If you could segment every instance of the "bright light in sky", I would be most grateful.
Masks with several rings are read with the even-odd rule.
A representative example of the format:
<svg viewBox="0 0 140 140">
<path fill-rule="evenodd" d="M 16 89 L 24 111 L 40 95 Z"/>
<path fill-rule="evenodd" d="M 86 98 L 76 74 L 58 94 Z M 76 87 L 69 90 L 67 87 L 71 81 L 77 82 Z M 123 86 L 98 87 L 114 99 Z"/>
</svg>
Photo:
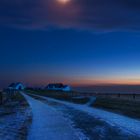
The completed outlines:
<svg viewBox="0 0 140 140">
<path fill-rule="evenodd" d="M 56 0 L 59 2 L 63 4 L 64 4 L 70 1 L 71 0 Z"/>
</svg>

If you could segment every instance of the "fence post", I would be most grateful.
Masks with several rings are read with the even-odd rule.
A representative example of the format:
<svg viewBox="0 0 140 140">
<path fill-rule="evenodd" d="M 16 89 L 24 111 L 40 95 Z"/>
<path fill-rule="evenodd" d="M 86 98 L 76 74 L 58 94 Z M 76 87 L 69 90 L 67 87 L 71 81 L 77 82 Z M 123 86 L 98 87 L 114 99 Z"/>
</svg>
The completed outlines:
<svg viewBox="0 0 140 140">
<path fill-rule="evenodd" d="M 120 99 L 121 94 L 119 92 L 118 96 Z"/>
<path fill-rule="evenodd" d="M 3 101 L 2 91 L 1 93 L 0 91 L 0 105 L 2 105 Z"/>
<path fill-rule="evenodd" d="M 133 94 L 133 99 L 135 99 L 135 94 Z"/>
</svg>

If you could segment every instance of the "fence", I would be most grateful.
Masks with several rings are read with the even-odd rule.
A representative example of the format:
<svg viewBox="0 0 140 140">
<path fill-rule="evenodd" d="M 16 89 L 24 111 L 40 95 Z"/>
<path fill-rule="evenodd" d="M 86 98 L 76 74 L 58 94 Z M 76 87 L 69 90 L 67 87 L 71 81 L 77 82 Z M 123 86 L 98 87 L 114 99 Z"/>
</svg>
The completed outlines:
<svg viewBox="0 0 140 140">
<path fill-rule="evenodd" d="M 80 95 L 88 97 L 93 96 L 107 98 L 111 98 L 122 99 L 127 100 L 140 101 L 140 94 L 131 94 L 117 93 L 80 93 Z"/>
</svg>

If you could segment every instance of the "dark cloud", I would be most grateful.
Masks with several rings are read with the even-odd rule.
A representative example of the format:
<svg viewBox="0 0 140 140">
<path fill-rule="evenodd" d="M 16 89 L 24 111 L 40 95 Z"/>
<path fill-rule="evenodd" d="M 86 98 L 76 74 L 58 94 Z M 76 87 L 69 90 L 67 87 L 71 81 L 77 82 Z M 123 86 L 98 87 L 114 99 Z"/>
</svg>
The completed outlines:
<svg viewBox="0 0 140 140">
<path fill-rule="evenodd" d="M 42 29 L 51 27 L 74 28 L 84 29 L 103 30 L 119 30 L 123 29 L 140 30 L 140 1 L 138 0 L 72 0 L 68 3 L 64 5 L 62 5 L 55 0 L 11 0 L 13 1 L 5 0 L 0 0 L 0 22 L 1 26 L 8 26 L 24 28 L 36 28 L 42 28 Z"/>
</svg>

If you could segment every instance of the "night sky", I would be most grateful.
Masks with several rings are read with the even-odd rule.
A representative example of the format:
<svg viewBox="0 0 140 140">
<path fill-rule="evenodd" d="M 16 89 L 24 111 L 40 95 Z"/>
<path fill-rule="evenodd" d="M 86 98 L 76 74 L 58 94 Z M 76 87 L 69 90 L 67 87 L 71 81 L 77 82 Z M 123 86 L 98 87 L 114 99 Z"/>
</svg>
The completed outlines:
<svg viewBox="0 0 140 140">
<path fill-rule="evenodd" d="M 10 83 L 20 81 L 28 85 L 38 86 L 45 85 L 50 82 L 61 82 L 72 85 L 82 86 L 87 85 L 123 84 L 140 85 L 140 0 L 14 0 L 10 1 L 8 0 L 0 0 L 0 88 L 5 87 Z"/>
</svg>

